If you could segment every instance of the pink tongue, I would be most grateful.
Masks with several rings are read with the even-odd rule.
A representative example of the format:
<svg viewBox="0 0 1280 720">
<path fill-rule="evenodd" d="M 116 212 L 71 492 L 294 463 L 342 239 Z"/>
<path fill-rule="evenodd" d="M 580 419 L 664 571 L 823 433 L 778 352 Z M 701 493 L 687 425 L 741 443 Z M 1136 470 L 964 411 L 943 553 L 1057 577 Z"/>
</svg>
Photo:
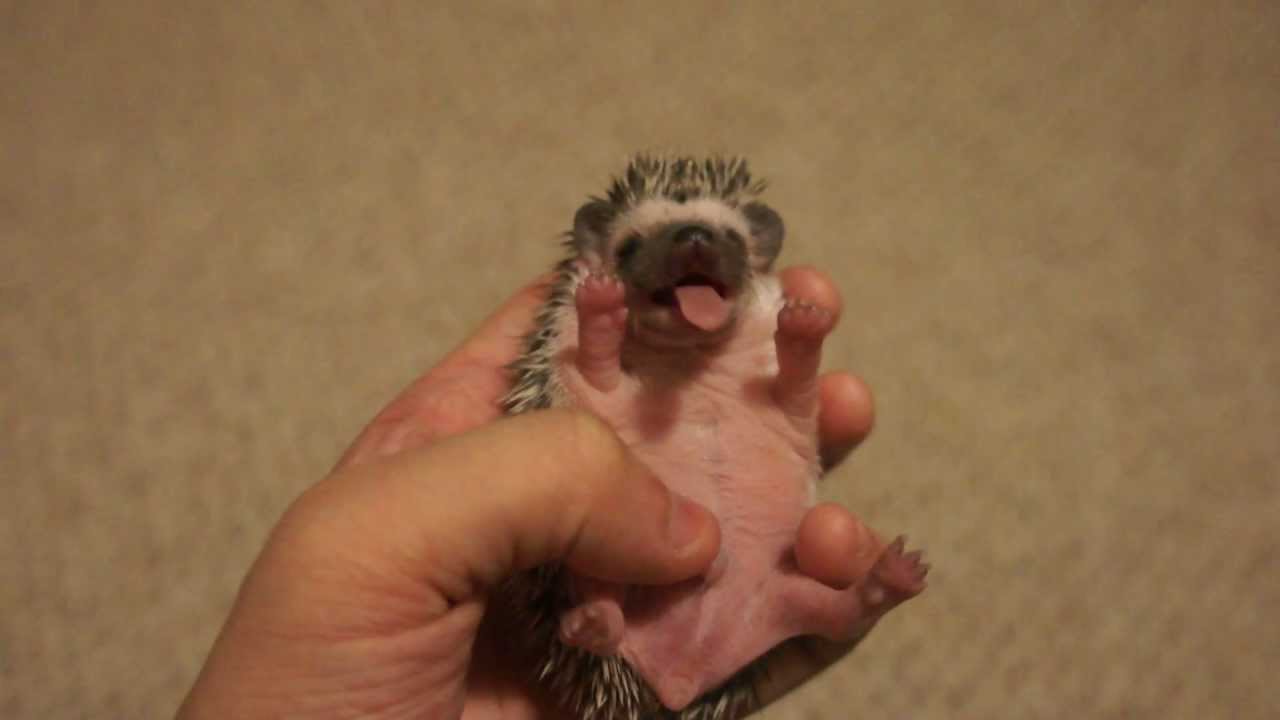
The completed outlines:
<svg viewBox="0 0 1280 720">
<path fill-rule="evenodd" d="M 688 322 L 705 331 L 714 331 L 724 325 L 730 313 L 730 307 L 711 286 L 703 285 L 688 285 L 675 287 L 675 296 L 681 312 Z"/>
</svg>

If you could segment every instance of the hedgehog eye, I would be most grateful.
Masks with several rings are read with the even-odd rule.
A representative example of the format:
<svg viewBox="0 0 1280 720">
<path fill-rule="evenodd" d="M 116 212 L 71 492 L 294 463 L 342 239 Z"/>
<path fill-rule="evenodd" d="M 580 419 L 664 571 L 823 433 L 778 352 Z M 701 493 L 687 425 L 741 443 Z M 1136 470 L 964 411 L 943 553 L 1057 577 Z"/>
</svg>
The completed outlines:
<svg viewBox="0 0 1280 720">
<path fill-rule="evenodd" d="M 617 259 L 620 264 L 625 263 L 633 257 L 639 249 L 642 241 L 640 235 L 630 235 L 622 244 L 617 252 Z"/>
</svg>

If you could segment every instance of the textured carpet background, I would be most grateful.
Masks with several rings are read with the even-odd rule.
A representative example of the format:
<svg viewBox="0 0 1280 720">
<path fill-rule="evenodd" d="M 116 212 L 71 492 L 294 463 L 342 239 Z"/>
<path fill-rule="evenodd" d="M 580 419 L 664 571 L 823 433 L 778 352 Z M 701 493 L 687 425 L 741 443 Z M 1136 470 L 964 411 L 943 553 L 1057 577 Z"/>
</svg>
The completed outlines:
<svg viewBox="0 0 1280 720">
<path fill-rule="evenodd" d="M 643 5 L 606 11 L 566 4 L 6 2 L 0 5 L 0 709 L 4 718 L 165 717 L 191 681 L 266 530 L 292 497 L 323 474 L 378 406 L 443 353 L 517 285 L 549 266 L 573 211 L 636 148 L 745 152 L 774 183 L 769 197 L 789 222 L 788 261 L 815 263 L 838 279 L 848 310 L 826 359 L 864 374 L 878 393 L 878 431 L 826 487 L 882 529 L 908 531 L 936 563 L 930 592 L 886 620 L 856 655 L 765 714 L 769 718 L 1280 718 L 1280 124 L 1280 6 L 1273 2 L 876 3 Z"/>
</svg>

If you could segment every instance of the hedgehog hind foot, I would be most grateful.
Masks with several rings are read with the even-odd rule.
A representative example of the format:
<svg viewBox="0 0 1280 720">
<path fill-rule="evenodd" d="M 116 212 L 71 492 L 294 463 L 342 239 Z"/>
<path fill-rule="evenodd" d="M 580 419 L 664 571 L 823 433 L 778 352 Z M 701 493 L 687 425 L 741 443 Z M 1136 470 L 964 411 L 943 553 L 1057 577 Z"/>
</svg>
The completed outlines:
<svg viewBox="0 0 1280 720">
<path fill-rule="evenodd" d="M 559 638 L 564 644 L 581 649 L 594 655 L 611 656 L 616 654 L 623 637 L 625 622 L 621 608 L 617 602 L 610 598 L 603 598 L 590 601 L 577 606 L 566 612 L 560 617 Z"/>
</svg>

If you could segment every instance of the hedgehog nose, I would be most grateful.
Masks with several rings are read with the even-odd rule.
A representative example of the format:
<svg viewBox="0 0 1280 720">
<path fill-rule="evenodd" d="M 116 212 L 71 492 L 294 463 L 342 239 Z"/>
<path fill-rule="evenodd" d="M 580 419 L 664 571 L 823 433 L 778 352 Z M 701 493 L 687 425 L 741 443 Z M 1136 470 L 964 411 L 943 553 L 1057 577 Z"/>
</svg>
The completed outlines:
<svg viewBox="0 0 1280 720">
<path fill-rule="evenodd" d="M 710 230 L 700 225 L 687 225 L 677 230 L 674 235 L 673 240 L 676 245 L 709 245 L 713 239 Z"/>
</svg>

